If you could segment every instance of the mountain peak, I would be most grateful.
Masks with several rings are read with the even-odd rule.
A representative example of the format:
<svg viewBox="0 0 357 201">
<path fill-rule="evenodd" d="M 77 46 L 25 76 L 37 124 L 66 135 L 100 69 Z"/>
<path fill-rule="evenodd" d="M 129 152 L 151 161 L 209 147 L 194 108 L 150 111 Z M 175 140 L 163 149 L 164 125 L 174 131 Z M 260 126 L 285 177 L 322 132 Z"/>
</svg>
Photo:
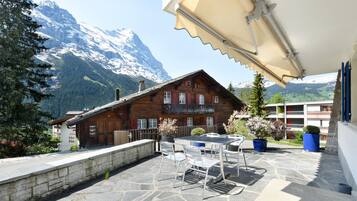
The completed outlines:
<svg viewBox="0 0 357 201">
<path fill-rule="evenodd" d="M 97 27 L 84 23 L 78 23 L 74 17 L 66 10 L 59 7 L 55 2 L 48 0 L 34 0 L 35 3 L 39 5 L 32 14 L 35 20 L 42 25 L 39 31 L 49 39 L 46 43 L 47 48 L 51 48 L 46 52 L 47 56 L 41 58 L 53 59 L 57 59 L 67 53 L 71 53 L 85 60 L 96 62 L 104 68 L 112 71 L 117 74 L 123 74 L 135 77 L 143 77 L 156 82 L 162 82 L 171 78 L 161 65 L 152 54 L 148 47 L 142 42 L 137 34 L 131 29 L 123 28 L 107 31 Z"/>
<path fill-rule="evenodd" d="M 48 0 L 33 0 L 31 1 L 39 6 L 47 6 L 53 8 L 59 7 L 58 6 L 54 1 Z"/>
</svg>

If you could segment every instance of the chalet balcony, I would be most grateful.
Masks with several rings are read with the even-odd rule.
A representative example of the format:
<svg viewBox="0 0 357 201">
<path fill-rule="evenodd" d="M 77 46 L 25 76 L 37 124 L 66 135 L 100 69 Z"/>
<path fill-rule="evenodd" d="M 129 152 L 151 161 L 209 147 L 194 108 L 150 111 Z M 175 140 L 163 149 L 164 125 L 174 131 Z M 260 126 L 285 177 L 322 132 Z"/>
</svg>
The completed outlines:
<svg viewBox="0 0 357 201">
<path fill-rule="evenodd" d="M 185 104 L 179 105 L 178 105 L 167 104 L 163 105 L 163 113 L 168 114 L 208 114 L 216 112 L 213 105 L 189 105 Z"/>
</svg>

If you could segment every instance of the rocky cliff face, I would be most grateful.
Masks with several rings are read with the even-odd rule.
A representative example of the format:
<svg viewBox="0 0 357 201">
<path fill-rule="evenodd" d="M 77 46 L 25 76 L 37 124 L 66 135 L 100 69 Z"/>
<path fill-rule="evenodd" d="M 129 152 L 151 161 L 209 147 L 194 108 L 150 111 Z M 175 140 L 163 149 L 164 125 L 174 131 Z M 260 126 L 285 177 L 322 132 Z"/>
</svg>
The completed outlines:
<svg viewBox="0 0 357 201">
<path fill-rule="evenodd" d="M 82 23 L 78 23 L 74 17 L 66 10 L 61 8 L 55 3 L 49 0 L 37 0 L 33 2 L 39 5 L 32 14 L 35 20 L 39 22 L 42 26 L 40 32 L 49 39 L 45 45 L 50 48 L 48 52 L 38 57 L 42 60 L 47 61 L 60 58 L 63 54 L 70 53 L 86 60 L 90 60 L 100 64 L 103 68 L 108 69 L 117 74 L 123 74 L 135 77 L 141 76 L 150 80 L 157 82 L 162 82 L 171 78 L 163 68 L 161 63 L 154 58 L 149 49 L 132 30 L 124 28 L 108 31 Z"/>
</svg>

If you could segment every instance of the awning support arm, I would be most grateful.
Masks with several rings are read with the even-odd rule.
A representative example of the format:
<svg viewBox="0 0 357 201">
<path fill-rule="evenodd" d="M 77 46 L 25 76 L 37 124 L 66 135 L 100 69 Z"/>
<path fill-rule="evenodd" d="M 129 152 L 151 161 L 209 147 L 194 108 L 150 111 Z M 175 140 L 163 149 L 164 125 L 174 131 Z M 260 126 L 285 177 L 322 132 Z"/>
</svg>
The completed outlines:
<svg viewBox="0 0 357 201">
<path fill-rule="evenodd" d="M 254 3 L 255 4 L 255 8 L 247 18 L 248 25 L 249 24 L 254 20 L 258 20 L 262 17 L 267 20 L 275 34 L 279 39 L 282 45 L 283 45 L 287 52 L 287 56 L 299 74 L 300 78 L 304 77 L 304 70 L 302 67 L 301 63 L 297 57 L 297 53 L 294 52 L 294 49 L 291 43 L 282 30 L 280 26 L 273 15 L 272 16 L 272 11 L 276 6 L 276 4 L 273 4 L 269 5 L 264 1 L 266 0 L 255 0 Z"/>
<path fill-rule="evenodd" d="M 226 45 L 230 42 L 233 46 L 234 44 L 227 40 L 220 34 L 216 31 L 207 25 L 195 16 L 193 15 L 184 8 L 178 4 L 179 6 L 176 10 L 176 12 L 181 14 L 186 18 L 201 28 Z M 250 51 L 246 50 L 239 47 L 230 47 L 241 54 L 247 59 L 253 63 L 258 66 L 264 71 L 273 77 L 280 82 L 285 85 L 287 84 L 282 77 L 281 77 L 277 75 L 268 68 L 253 57 L 252 54 L 255 55 L 257 54 Z"/>
</svg>

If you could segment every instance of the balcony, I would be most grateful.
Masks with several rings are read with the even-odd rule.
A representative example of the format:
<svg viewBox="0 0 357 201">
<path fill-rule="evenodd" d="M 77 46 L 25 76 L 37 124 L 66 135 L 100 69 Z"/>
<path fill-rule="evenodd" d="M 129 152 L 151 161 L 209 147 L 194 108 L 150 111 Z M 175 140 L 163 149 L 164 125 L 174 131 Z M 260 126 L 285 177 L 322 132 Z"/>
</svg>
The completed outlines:
<svg viewBox="0 0 357 201">
<path fill-rule="evenodd" d="M 214 113 L 215 111 L 215 110 L 213 105 L 189 105 L 185 104 L 179 105 L 178 105 L 167 104 L 163 105 L 163 113 L 168 114 L 205 114 Z"/>
<path fill-rule="evenodd" d="M 291 115 L 304 115 L 304 111 L 286 111 L 286 114 Z"/>
<path fill-rule="evenodd" d="M 287 126 L 286 124 L 287 128 L 303 128 L 304 126 L 304 124 L 287 124 Z"/>
<path fill-rule="evenodd" d="M 275 111 L 268 111 L 268 113 L 267 111 L 268 115 L 276 115 L 278 113 Z"/>
</svg>

